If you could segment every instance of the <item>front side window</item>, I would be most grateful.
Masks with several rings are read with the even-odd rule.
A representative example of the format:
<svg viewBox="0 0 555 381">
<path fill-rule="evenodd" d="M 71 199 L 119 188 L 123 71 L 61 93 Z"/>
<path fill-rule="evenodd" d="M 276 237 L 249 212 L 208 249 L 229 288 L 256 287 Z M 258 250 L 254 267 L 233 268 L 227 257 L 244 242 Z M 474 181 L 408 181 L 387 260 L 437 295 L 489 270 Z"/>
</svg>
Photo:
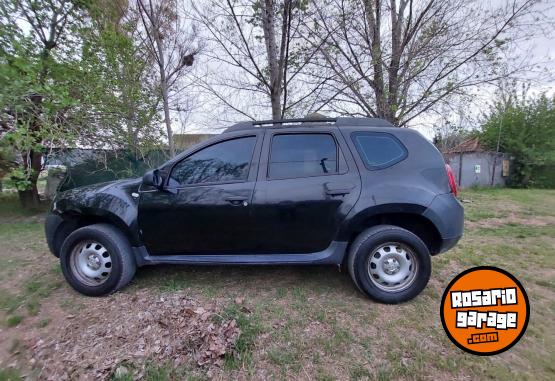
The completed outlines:
<svg viewBox="0 0 555 381">
<path fill-rule="evenodd" d="M 407 151 L 400 141 L 392 135 L 388 133 L 370 132 L 358 132 L 351 135 L 357 150 L 363 161 L 366 168 L 372 170 L 385 168 L 393 165 L 401 161 L 407 157 Z"/>
<path fill-rule="evenodd" d="M 256 141 L 256 136 L 239 138 L 218 143 L 205 148 L 191 155 L 175 165 L 171 173 L 171 179 L 175 180 L 181 185 L 243 181 L 247 180 L 251 160 Z"/>
<path fill-rule="evenodd" d="M 295 178 L 335 174 L 338 172 L 337 165 L 337 147 L 334 138 L 329 134 L 314 134 L 285 134 L 275 135 L 272 140 L 269 168 L 269 177 L 273 179 Z"/>
</svg>

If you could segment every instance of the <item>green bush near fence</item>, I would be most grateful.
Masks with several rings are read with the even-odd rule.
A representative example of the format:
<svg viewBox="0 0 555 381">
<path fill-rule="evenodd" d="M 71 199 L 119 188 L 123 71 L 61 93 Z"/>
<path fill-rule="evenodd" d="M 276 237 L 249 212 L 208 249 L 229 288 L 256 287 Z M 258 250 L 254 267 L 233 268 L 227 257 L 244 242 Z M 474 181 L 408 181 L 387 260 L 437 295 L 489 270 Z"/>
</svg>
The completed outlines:
<svg viewBox="0 0 555 381">
<path fill-rule="evenodd" d="M 124 151 L 92 150 L 79 149 L 73 149 L 59 152 L 49 157 L 48 162 L 50 164 L 64 165 L 67 169 L 66 176 L 58 189 L 62 191 L 86 185 L 105 182 L 119 179 L 140 177 L 149 169 L 155 168 L 163 163 L 167 160 L 167 154 L 163 151 L 153 151 L 141 158 L 137 158 L 131 153 Z"/>
</svg>

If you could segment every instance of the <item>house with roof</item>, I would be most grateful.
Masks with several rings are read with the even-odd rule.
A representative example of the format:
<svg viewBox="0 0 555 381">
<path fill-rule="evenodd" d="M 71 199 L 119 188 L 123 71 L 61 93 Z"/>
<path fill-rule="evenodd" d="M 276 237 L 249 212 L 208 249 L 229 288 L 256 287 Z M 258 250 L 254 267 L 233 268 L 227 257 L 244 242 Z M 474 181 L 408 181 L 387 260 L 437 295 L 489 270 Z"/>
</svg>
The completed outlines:
<svg viewBox="0 0 555 381">
<path fill-rule="evenodd" d="M 212 137 L 216 136 L 216 134 L 195 134 L 191 133 L 187 134 L 173 134 L 174 142 L 177 151 L 182 151 L 188 148 L 193 145 L 197 144 Z"/>
<path fill-rule="evenodd" d="M 464 141 L 458 145 L 442 152 L 446 163 L 450 165 L 454 173 L 457 184 L 460 188 L 466 188 L 474 186 L 488 187 L 491 186 L 504 186 L 510 171 L 510 163 L 509 156 L 503 153 L 487 150 L 481 145 L 478 136 Z"/>
</svg>

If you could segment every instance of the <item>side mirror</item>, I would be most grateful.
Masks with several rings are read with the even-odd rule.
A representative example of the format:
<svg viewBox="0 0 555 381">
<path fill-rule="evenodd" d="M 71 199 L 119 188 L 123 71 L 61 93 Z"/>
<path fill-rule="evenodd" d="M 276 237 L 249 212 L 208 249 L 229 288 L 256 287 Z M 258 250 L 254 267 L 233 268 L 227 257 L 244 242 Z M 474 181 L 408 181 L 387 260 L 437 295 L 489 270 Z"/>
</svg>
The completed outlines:
<svg viewBox="0 0 555 381">
<path fill-rule="evenodd" d="M 151 170 L 145 173 L 142 180 L 142 184 L 146 186 L 152 186 L 156 188 L 161 189 L 163 185 L 163 179 L 161 175 L 160 174 L 158 169 L 154 169 L 156 170 Z"/>
</svg>

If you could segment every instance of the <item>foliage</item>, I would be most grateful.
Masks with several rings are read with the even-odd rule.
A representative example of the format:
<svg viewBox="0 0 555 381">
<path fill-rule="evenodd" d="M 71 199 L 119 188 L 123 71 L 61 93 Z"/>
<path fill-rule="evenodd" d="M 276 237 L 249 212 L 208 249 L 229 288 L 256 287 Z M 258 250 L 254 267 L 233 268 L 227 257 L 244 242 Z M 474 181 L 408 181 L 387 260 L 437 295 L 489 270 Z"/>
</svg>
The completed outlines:
<svg viewBox="0 0 555 381">
<path fill-rule="evenodd" d="M 83 9 L 80 2 L 70 2 L 55 0 L 50 0 L 38 3 L 32 0 L 16 0 L 0 4 L 0 34 L 4 43 L 0 51 L 0 86 L 3 90 L 0 96 L 0 137 L 3 145 L 7 143 L 20 153 L 21 161 L 18 170 L 12 172 L 14 181 L 20 193 L 22 202 L 35 205 L 39 202 L 37 182 L 42 163 L 42 156 L 50 145 L 73 140 L 72 131 L 67 128 L 81 109 L 77 107 L 77 102 L 72 92 L 78 77 L 77 53 L 78 41 L 70 37 L 84 20 Z"/>
<path fill-rule="evenodd" d="M 29 188 L 31 184 L 28 173 L 22 168 L 15 168 L 8 174 L 8 178 L 7 185 L 14 188 L 19 191 L 23 191 Z"/>
<path fill-rule="evenodd" d="M 96 148 L 103 147 L 115 149 L 125 149 L 133 153 L 135 159 L 142 157 L 150 150 L 158 148 L 161 144 L 164 134 L 159 124 L 158 106 L 160 101 L 156 88 L 157 84 L 151 72 L 151 58 L 147 56 L 143 45 L 135 43 L 133 34 L 137 27 L 137 19 L 120 20 L 118 26 L 108 23 L 103 25 L 98 21 L 82 32 L 84 43 L 82 56 L 83 77 L 81 91 L 81 101 L 88 106 L 86 122 L 89 127 L 94 125 L 94 131 L 89 135 L 95 143 L 89 145 Z M 84 124 L 83 129 L 88 128 Z"/>
<path fill-rule="evenodd" d="M 143 43 L 144 49 L 152 59 L 152 65 L 157 68 L 157 91 L 162 101 L 162 105 L 170 155 L 175 157 L 176 151 L 173 136 L 171 118 L 172 107 L 178 113 L 183 111 L 188 112 L 188 105 L 183 103 L 183 98 L 188 99 L 183 90 L 186 86 L 183 82 L 195 60 L 195 56 L 200 52 L 201 48 L 199 44 L 195 27 L 183 22 L 183 18 L 179 14 L 180 6 L 176 0 L 137 0 L 133 14 L 140 20 L 138 37 Z"/>
<path fill-rule="evenodd" d="M 543 94 L 534 98 L 527 97 L 525 90 L 521 95 L 514 88 L 507 94 L 502 94 L 501 99 L 495 102 L 491 108 L 482 127 L 481 141 L 492 150 L 496 150 L 499 140 L 499 151 L 508 153 L 514 157 L 508 185 L 517 186 L 555 186 L 555 180 L 555 119 L 555 97 L 550 98 Z"/>
<path fill-rule="evenodd" d="M 46 156 L 54 149 L 81 146 L 100 148 L 127 149 L 137 158 L 159 145 L 164 135 L 159 126 L 158 109 L 159 97 L 155 95 L 156 84 L 151 75 L 151 60 L 133 34 L 137 31 L 137 19 L 123 17 L 128 4 L 117 4 L 103 1 L 15 0 L 0 4 L 0 118 L 0 147 L 10 147 L 1 151 L 0 169 L 4 173 L 9 172 L 12 183 L 19 190 L 22 201 L 31 200 L 34 204 L 38 203 L 37 180 Z M 11 152 L 16 152 L 18 160 L 6 160 Z"/>
<path fill-rule="evenodd" d="M 67 173 L 65 178 L 59 189 L 62 191 L 73 188 L 90 184 L 111 181 L 121 178 L 126 178 L 139 177 L 147 170 L 163 164 L 167 157 L 167 152 L 159 150 L 146 153 L 141 158 L 136 158 L 132 152 L 123 150 L 89 150 L 71 149 L 52 156 L 53 162 L 58 162 L 64 165 L 67 169 Z"/>
</svg>

